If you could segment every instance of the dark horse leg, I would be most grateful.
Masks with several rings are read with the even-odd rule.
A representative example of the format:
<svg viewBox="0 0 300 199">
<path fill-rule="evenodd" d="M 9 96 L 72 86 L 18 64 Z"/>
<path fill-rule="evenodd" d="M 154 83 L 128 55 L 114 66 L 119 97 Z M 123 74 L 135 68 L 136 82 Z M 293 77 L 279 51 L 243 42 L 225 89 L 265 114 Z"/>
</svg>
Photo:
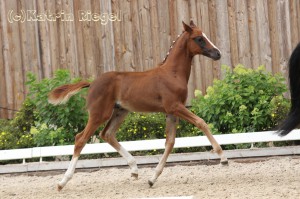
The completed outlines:
<svg viewBox="0 0 300 199">
<path fill-rule="evenodd" d="M 300 71 L 300 43 L 298 43 L 298 44 L 291 54 L 289 61 L 289 83 L 291 98 L 291 105 L 290 110 L 286 118 L 279 127 L 279 129 L 277 132 L 280 136 L 284 136 L 288 134 L 294 129 L 298 126 L 300 125 L 300 77 L 299 79 Z"/>
</svg>

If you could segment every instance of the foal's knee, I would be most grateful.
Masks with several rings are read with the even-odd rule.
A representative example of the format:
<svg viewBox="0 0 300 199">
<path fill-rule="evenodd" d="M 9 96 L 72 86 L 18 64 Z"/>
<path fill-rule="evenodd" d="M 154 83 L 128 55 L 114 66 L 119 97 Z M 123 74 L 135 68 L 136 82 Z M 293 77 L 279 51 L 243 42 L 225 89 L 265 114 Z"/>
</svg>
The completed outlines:
<svg viewBox="0 0 300 199">
<path fill-rule="evenodd" d="M 209 130 L 209 128 L 207 124 L 202 118 L 198 118 L 195 125 L 199 128 L 204 131 Z"/>
<path fill-rule="evenodd" d="M 99 133 L 100 138 L 104 140 L 105 141 L 109 140 L 108 139 L 108 135 L 104 132 L 104 130 Z"/>
<path fill-rule="evenodd" d="M 104 132 L 103 133 L 103 129 L 99 134 L 100 138 L 104 140 L 105 140 L 105 136 L 106 136 Z"/>
<path fill-rule="evenodd" d="M 170 139 L 166 141 L 165 146 L 166 147 L 173 148 L 175 144 L 175 139 Z"/>
<path fill-rule="evenodd" d="M 109 142 L 111 138 L 111 134 L 108 132 L 104 130 L 99 133 L 100 138 L 107 142 Z"/>
<path fill-rule="evenodd" d="M 82 138 L 83 134 L 81 133 L 80 133 L 76 135 L 75 138 L 75 147 L 80 147 L 82 144 L 83 143 Z"/>
</svg>

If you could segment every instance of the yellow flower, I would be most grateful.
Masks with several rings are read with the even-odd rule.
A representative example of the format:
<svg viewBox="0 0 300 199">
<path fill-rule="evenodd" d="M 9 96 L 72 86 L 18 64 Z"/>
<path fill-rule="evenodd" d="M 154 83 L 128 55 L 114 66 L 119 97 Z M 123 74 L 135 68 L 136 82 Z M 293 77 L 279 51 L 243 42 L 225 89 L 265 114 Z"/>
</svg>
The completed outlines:
<svg viewBox="0 0 300 199">
<path fill-rule="evenodd" d="M 273 114 L 271 114 L 272 117 L 276 117 L 275 116 L 274 112 Z"/>
</svg>

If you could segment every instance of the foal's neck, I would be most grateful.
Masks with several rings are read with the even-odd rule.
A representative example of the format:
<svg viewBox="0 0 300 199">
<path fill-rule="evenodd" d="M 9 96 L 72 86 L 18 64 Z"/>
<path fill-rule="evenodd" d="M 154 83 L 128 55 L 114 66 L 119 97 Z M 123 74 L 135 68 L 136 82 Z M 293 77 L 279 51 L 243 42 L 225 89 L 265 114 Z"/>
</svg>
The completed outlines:
<svg viewBox="0 0 300 199">
<path fill-rule="evenodd" d="M 193 54 L 192 56 L 187 48 L 188 34 L 189 33 L 185 32 L 177 39 L 172 48 L 171 50 L 170 48 L 169 54 L 167 58 L 164 62 L 161 67 L 162 67 L 175 75 L 180 77 L 186 80 L 186 84 L 188 82 L 191 70 L 191 64 L 193 56 Z"/>
</svg>

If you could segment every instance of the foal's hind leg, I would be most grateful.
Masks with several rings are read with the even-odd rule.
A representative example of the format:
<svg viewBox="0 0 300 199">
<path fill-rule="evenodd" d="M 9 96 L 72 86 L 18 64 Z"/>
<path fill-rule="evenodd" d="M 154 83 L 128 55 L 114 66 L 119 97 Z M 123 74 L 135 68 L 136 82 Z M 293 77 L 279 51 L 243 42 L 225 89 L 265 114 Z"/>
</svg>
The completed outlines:
<svg viewBox="0 0 300 199">
<path fill-rule="evenodd" d="M 86 143 L 94 133 L 99 126 L 103 123 L 110 118 L 112 112 L 112 108 L 109 109 L 110 106 L 106 106 L 108 107 L 102 113 L 96 112 L 100 110 L 96 109 L 92 109 L 90 113 L 88 122 L 84 130 L 80 133 L 76 135 L 75 140 L 75 144 L 73 156 L 68 168 L 63 178 L 58 184 L 58 190 L 60 191 L 67 183 L 72 177 L 74 173 L 78 159 L 82 150 Z"/>
<path fill-rule="evenodd" d="M 138 177 L 138 170 L 137 166 L 136 161 L 132 155 L 124 148 L 120 145 L 116 138 L 116 133 L 118 129 L 128 113 L 128 111 L 123 109 L 115 108 L 111 118 L 107 124 L 104 129 L 100 134 L 100 137 L 107 142 L 116 149 L 123 158 L 125 158 L 129 165 L 131 169 L 131 174 L 136 180 Z"/>
<path fill-rule="evenodd" d="M 94 123 L 93 121 L 89 121 L 87 125 L 84 130 L 80 133 L 76 135 L 75 141 L 75 145 L 74 152 L 72 159 L 66 172 L 63 178 L 58 184 L 58 190 L 60 191 L 67 183 L 72 177 L 74 173 L 79 156 L 82 149 L 88 140 L 98 127 L 101 124 L 99 123 Z"/>
<path fill-rule="evenodd" d="M 178 123 L 178 118 L 172 115 L 167 115 L 166 122 L 166 137 L 165 150 L 163 155 L 160 160 L 160 161 L 155 170 L 155 174 L 152 177 L 148 182 L 150 186 L 153 186 L 160 174 L 162 173 L 163 169 L 164 168 L 168 157 L 172 150 L 175 143 L 176 131 L 176 127 Z"/>
</svg>

